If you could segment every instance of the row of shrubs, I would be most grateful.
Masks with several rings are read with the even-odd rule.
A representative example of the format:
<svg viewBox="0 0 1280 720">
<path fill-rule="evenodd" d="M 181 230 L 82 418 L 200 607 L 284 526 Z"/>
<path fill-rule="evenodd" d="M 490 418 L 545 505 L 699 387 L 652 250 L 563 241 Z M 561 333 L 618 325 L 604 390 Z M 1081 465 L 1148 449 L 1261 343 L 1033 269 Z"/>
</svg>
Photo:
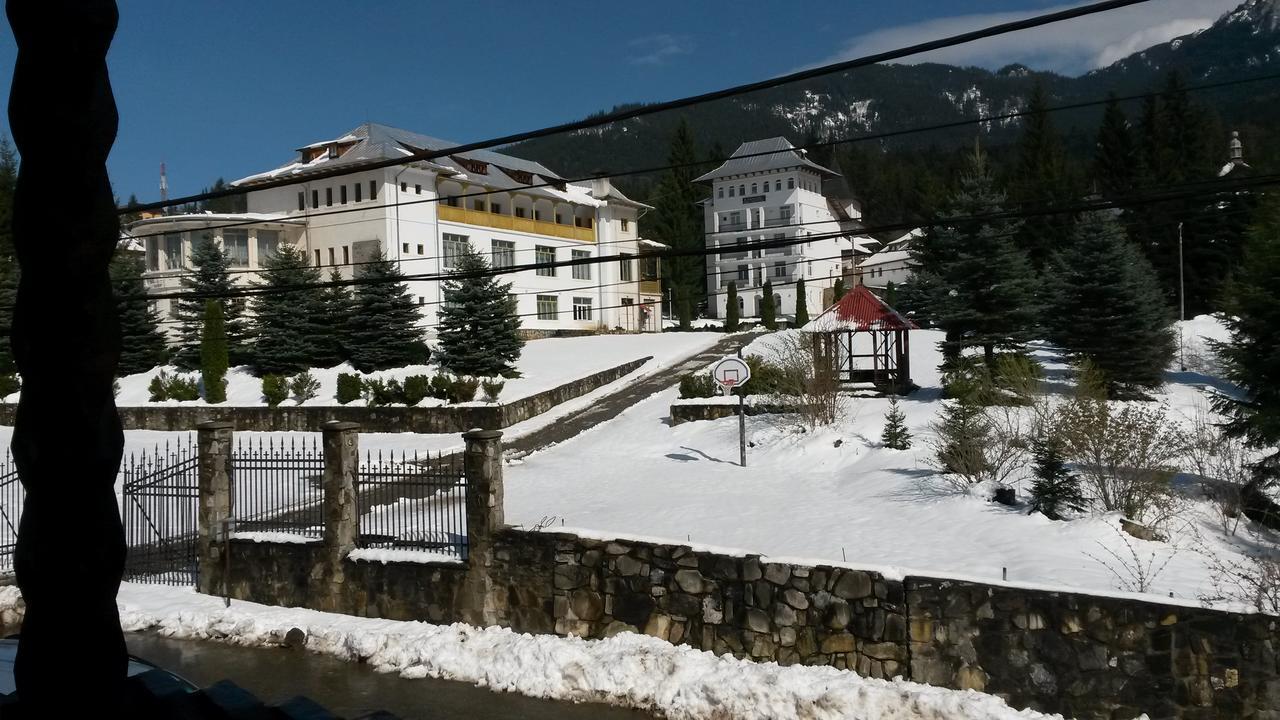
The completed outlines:
<svg viewBox="0 0 1280 720">
<path fill-rule="evenodd" d="M 262 379 L 262 395 L 269 406 L 275 407 L 291 396 L 299 404 L 318 396 L 320 384 L 310 373 L 305 371 L 292 377 L 274 374 L 265 375 Z"/>
<path fill-rule="evenodd" d="M 786 374 L 783 367 L 769 362 L 758 356 L 748 355 L 744 359 L 750 370 L 751 376 L 748 382 L 738 388 L 737 394 L 746 396 L 759 395 L 787 394 Z M 680 379 L 679 390 L 681 398 L 711 398 L 722 394 L 719 387 L 714 381 L 708 371 L 704 370 L 687 374 Z"/>
<path fill-rule="evenodd" d="M 336 397 L 338 402 L 345 405 L 357 399 L 364 398 L 369 406 L 400 404 L 414 406 L 429 397 L 452 403 L 460 403 L 474 401 L 479 390 L 483 388 L 485 401 L 496 401 L 504 386 L 504 380 L 482 380 L 471 377 L 456 377 L 442 374 L 431 377 L 424 375 L 409 375 L 402 381 L 396 379 L 362 378 L 357 374 L 343 373 L 338 376 Z"/>
</svg>

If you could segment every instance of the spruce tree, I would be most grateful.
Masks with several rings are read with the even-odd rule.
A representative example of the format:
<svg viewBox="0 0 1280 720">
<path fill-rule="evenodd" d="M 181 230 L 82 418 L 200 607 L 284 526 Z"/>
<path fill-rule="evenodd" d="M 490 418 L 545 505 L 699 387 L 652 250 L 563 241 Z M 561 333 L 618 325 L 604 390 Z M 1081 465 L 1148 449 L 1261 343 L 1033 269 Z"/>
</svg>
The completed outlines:
<svg viewBox="0 0 1280 720">
<path fill-rule="evenodd" d="M 727 293 L 726 302 L 725 324 L 724 328 L 726 332 L 734 332 L 738 330 L 740 322 L 740 318 L 739 303 L 736 282 L 729 282 Z"/>
<path fill-rule="evenodd" d="M 833 286 L 833 303 L 838 302 L 847 292 L 843 277 L 838 277 Z"/>
<path fill-rule="evenodd" d="M 986 453 L 992 431 L 992 424 L 972 395 L 966 395 L 944 404 L 941 414 L 932 427 L 938 437 L 935 446 L 935 464 L 945 472 L 963 477 L 970 485 L 980 483 L 991 469 Z"/>
<path fill-rule="evenodd" d="M 202 326 L 201 351 L 201 377 L 206 402 L 213 404 L 226 402 L 226 375 L 228 368 L 228 350 L 224 319 L 220 303 L 211 299 L 207 301 Z"/>
<path fill-rule="evenodd" d="M 687 331 L 691 329 L 692 315 L 691 303 L 686 290 L 678 294 L 676 302 L 676 309 L 680 330 Z"/>
<path fill-rule="evenodd" d="M 810 321 L 807 305 L 807 298 L 804 278 L 799 278 L 796 284 L 796 306 L 794 316 L 794 327 L 802 327 Z"/>
<path fill-rule="evenodd" d="M 933 227 L 927 235 L 912 245 L 911 253 L 918 268 L 912 284 L 923 313 L 947 333 L 941 347 L 947 363 L 955 360 L 966 347 L 982 347 L 988 367 L 994 369 L 996 349 L 1020 350 L 1035 335 L 1037 315 L 1036 276 L 1025 254 L 1012 241 L 1020 226 L 1016 220 L 998 219 L 962 220 Z M 996 189 L 985 155 L 975 147 L 957 188 L 948 200 L 942 219 L 1001 213 L 1005 197 Z"/>
<path fill-rule="evenodd" d="M 388 259 L 380 249 L 374 258 L 357 269 L 352 309 L 347 332 L 347 338 L 352 365 L 363 372 L 399 367 L 427 361 L 420 314 L 398 265 Z"/>
<path fill-rule="evenodd" d="M 760 315 L 763 326 L 769 330 L 776 330 L 777 326 L 776 319 L 776 312 L 777 310 L 771 280 L 766 280 L 762 289 L 763 293 L 760 306 Z"/>
<path fill-rule="evenodd" d="M 325 314 L 326 308 L 322 291 L 318 286 L 321 280 L 320 270 L 310 264 L 305 250 L 283 243 L 276 251 L 260 262 L 262 269 L 257 287 L 266 290 L 253 297 L 253 308 L 257 339 L 254 345 L 253 365 L 258 376 L 269 374 L 290 375 L 318 366 L 331 367 L 326 349 L 332 334 L 343 329 L 333 325 Z"/>
<path fill-rule="evenodd" d="M 1012 204 L 1031 210 L 1049 209 L 1071 200 L 1064 148 L 1050 117 L 1046 93 L 1042 85 L 1037 82 L 1029 99 L 1024 129 L 1018 144 L 1018 155 L 1010 185 L 1009 199 Z M 1016 229 L 1015 245 L 1025 252 L 1035 271 L 1041 272 L 1053 251 L 1062 247 L 1069 240 L 1070 216 L 1063 214 L 1034 214 L 1027 217 Z"/>
<path fill-rule="evenodd" d="M 708 192 L 693 180 L 704 172 L 697 163 L 700 159 L 695 143 L 693 133 L 686 119 L 682 117 L 671 139 L 667 161 L 671 167 L 663 176 L 656 191 L 653 211 L 646 216 L 646 235 L 666 244 L 676 251 L 695 251 L 705 248 L 701 202 Z M 699 254 L 666 258 L 662 265 L 664 283 L 677 301 L 677 314 L 683 301 L 706 296 L 706 259 Z M 687 329 L 687 325 L 682 322 L 681 327 Z"/>
<path fill-rule="evenodd" d="M 1096 211 L 1083 214 L 1075 227 L 1073 241 L 1066 251 L 1057 255 L 1049 278 L 1048 307 L 1044 318 L 1048 338 L 1076 360 L 1087 359 L 1107 377 L 1109 393 L 1122 395 L 1162 384 L 1164 371 L 1176 351 L 1170 324 L 1172 317 L 1149 263 L 1127 239 L 1111 211 Z"/>
<path fill-rule="evenodd" d="M 195 370 L 199 368 L 201 327 L 206 299 L 217 299 L 222 306 L 226 325 L 229 354 L 232 363 L 239 364 L 249 361 L 247 321 L 244 317 L 245 299 L 231 296 L 236 286 L 230 271 L 230 257 L 213 239 L 210 233 L 194 240 L 190 258 L 191 268 L 181 277 L 182 298 L 176 300 L 176 317 L 180 324 L 178 346 L 173 355 L 173 363 L 186 370 Z"/>
<path fill-rule="evenodd" d="M 1215 409 L 1230 419 L 1225 431 L 1266 452 L 1264 460 L 1255 467 L 1255 483 L 1263 484 L 1280 478 L 1280 453 L 1274 449 L 1280 444 L 1280 386 L 1276 373 L 1280 365 L 1280 196 L 1266 197 L 1248 234 L 1241 269 L 1228 287 L 1224 321 L 1231 333 L 1230 341 L 1216 344 L 1216 349 L 1225 369 L 1225 376 L 1243 391 L 1243 398 L 1220 393 L 1215 399 Z"/>
<path fill-rule="evenodd" d="M 458 261 L 455 273 L 462 277 L 448 280 L 443 285 L 444 301 L 439 312 L 439 348 L 436 358 L 441 367 L 455 374 L 481 377 L 515 377 L 516 365 L 523 348 L 515 297 L 510 294 L 510 283 L 501 283 L 493 276 L 485 274 L 489 269 L 489 263 L 468 244 Z"/>
<path fill-rule="evenodd" d="M 118 253 L 112 260 L 110 267 L 112 283 L 120 329 L 121 351 L 117 374 L 123 376 L 144 372 L 165 363 L 168 353 L 165 335 L 160 328 L 160 317 L 150 301 L 145 298 L 146 290 L 142 277 L 143 263 L 141 259 Z"/>
<path fill-rule="evenodd" d="M 1066 468 L 1059 444 L 1047 438 L 1038 438 L 1032 441 L 1032 450 L 1034 461 L 1033 470 L 1035 477 L 1030 491 L 1031 497 L 1031 511 L 1041 513 L 1051 520 L 1063 520 L 1068 510 L 1079 512 L 1085 508 L 1086 501 L 1080 488 L 1079 479 Z"/>
<path fill-rule="evenodd" d="M 886 414 L 881 440 L 885 447 L 898 450 L 910 449 L 912 437 L 905 423 L 905 415 L 899 405 L 897 397 L 891 397 L 889 407 Z"/>
<path fill-rule="evenodd" d="M 1117 198 L 1126 197 L 1133 193 L 1138 158 L 1130 123 L 1112 92 L 1108 98 L 1096 140 L 1092 174 L 1096 192 L 1104 198 L 1113 200 Z"/>
<path fill-rule="evenodd" d="M 338 268 L 333 268 L 328 279 L 329 286 L 322 291 L 322 301 L 324 308 L 324 314 L 333 330 L 324 337 L 325 344 L 317 358 L 317 367 L 328 367 L 351 360 L 345 336 L 352 312 L 353 297 Z"/>
</svg>

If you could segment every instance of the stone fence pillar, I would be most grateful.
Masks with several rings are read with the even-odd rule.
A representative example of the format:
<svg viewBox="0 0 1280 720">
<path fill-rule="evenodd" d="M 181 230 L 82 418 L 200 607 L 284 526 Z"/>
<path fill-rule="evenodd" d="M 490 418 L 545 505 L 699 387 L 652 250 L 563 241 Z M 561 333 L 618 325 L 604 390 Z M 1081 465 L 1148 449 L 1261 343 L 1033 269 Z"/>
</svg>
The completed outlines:
<svg viewBox="0 0 1280 720">
<path fill-rule="evenodd" d="M 502 452 L 501 431 L 474 429 L 462 434 L 465 442 L 464 465 L 467 485 L 466 512 L 469 568 L 462 592 L 461 612 L 463 621 L 476 626 L 496 625 L 501 621 L 500 598 L 495 594 L 491 571 L 494 560 L 494 533 L 504 525 Z"/>
<path fill-rule="evenodd" d="M 231 515 L 231 461 L 233 437 L 233 423 L 222 421 L 210 421 L 197 424 L 198 476 L 199 495 L 197 547 L 198 557 L 198 591 L 207 594 L 221 594 L 221 578 L 224 566 L 222 533 L 225 522 Z"/>
<path fill-rule="evenodd" d="M 322 573 L 328 586 L 327 591 L 321 594 L 324 602 L 334 604 L 328 609 L 335 610 L 341 609 L 339 600 L 345 575 L 344 562 L 347 555 L 357 547 L 359 510 L 356 493 L 356 483 L 359 465 L 359 449 L 358 436 L 360 425 L 354 422 L 331 421 L 322 425 L 324 518 L 324 566 Z"/>
</svg>

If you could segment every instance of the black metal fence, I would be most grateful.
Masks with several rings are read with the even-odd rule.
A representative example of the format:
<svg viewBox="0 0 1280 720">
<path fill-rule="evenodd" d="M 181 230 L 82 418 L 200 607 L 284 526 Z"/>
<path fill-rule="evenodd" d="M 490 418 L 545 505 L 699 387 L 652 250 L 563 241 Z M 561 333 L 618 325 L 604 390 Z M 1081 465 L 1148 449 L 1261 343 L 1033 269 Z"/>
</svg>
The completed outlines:
<svg viewBox="0 0 1280 720">
<path fill-rule="evenodd" d="M 198 480 L 198 452 L 194 441 L 188 437 L 187 442 L 158 446 L 150 453 L 132 454 L 123 459 L 121 470 L 121 515 L 128 550 L 124 578 L 130 581 L 192 586 L 197 582 L 198 565 L 197 548 L 199 491 Z"/>
<path fill-rule="evenodd" d="M 360 510 L 358 543 L 363 548 L 411 550 L 437 555 L 444 559 L 465 561 L 467 557 L 466 505 L 468 488 L 461 456 L 457 454 L 420 457 L 416 454 L 368 453 L 359 470 L 357 485 L 358 506 Z"/>
<path fill-rule="evenodd" d="M 18 524 L 25 498 L 25 490 L 19 480 L 16 466 L 12 459 L 10 452 L 6 450 L 0 470 L 0 575 L 11 575 L 14 571 L 14 554 L 16 547 Z"/>
<path fill-rule="evenodd" d="M 323 484 L 324 457 L 322 449 L 317 438 L 276 440 L 239 440 L 231 456 L 231 515 L 235 520 L 235 534 L 243 538 L 251 533 L 285 534 L 315 539 L 322 538 L 324 530 Z"/>
</svg>

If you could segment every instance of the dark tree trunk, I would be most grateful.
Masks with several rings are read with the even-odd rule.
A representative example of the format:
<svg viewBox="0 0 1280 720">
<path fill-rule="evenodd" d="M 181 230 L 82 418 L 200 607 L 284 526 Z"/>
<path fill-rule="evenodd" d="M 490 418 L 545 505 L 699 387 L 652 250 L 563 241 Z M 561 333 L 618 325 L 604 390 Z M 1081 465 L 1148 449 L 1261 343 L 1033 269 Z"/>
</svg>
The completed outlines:
<svg viewBox="0 0 1280 720">
<path fill-rule="evenodd" d="M 14 198 L 13 233 L 21 274 L 11 340 L 23 384 L 11 446 L 27 496 L 15 554 L 16 575 L 27 607 L 14 674 L 24 717 L 88 716 L 80 708 L 97 717 L 121 717 L 126 653 L 115 600 L 125 561 L 125 543 L 113 488 L 123 449 L 123 437 L 111 389 L 119 355 L 119 332 L 107 269 L 118 238 L 118 223 L 106 167 L 118 120 L 105 59 L 119 17 L 115 0 L 8 0 L 6 11 L 19 47 L 9 105 L 10 126 L 22 159 Z"/>
</svg>

